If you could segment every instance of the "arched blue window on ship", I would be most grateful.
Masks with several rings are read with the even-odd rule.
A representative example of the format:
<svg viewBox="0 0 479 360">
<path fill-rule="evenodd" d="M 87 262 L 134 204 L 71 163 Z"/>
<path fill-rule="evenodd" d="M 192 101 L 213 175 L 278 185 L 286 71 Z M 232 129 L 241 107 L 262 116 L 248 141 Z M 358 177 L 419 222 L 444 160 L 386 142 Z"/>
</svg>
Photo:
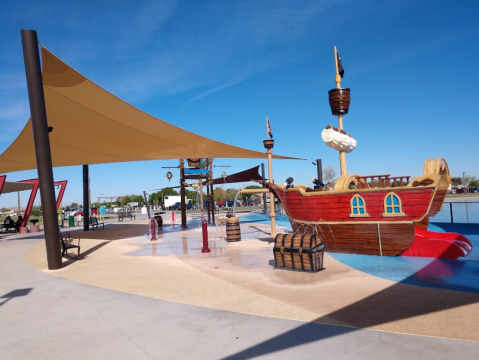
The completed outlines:
<svg viewBox="0 0 479 360">
<path fill-rule="evenodd" d="M 403 211 L 402 207 L 402 203 L 400 198 L 396 193 L 392 192 L 388 193 L 390 194 L 387 194 L 384 200 L 384 210 L 383 217 L 399 217 L 406 216 Z"/>
<path fill-rule="evenodd" d="M 369 217 L 369 215 L 366 210 L 366 205 L 365 201 L 363 197 L 359 195 L 355 195 L 351 198 L 350 202 L 350 206 L 351 210 L 350 217 Z"/>
</svg>

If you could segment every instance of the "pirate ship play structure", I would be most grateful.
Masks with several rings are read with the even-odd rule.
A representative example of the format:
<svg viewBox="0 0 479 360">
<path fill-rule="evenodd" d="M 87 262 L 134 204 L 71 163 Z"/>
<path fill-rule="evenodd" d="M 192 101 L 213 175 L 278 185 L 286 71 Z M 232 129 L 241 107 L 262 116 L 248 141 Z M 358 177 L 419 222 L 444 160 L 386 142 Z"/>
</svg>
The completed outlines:
<svg viewBox="0 0 479 360">
<path fill-rule="evenodd" d="M 328 126 L 323 130 L 322 137 L 328 146 L 338 150 L 340 154 L 341 175 L 338 179 L 333 191 L 326 191 L 322 188 L 312 189 L 304 185 L 286 186 L 265 183 L 281 202 L 295 232 L 315 234 L 321 238 L 327 251 L 347 253 L 396 256 L 417 256 L 451 258 L 468 255 L 472 249 L 472 245 L 464 236 L 454 233 L 439 233 L 428 231 L 429 217 L 437 215 L 442 206 L 450 180 L 448 165 L 443 158 L 426 159 L 423 175 L 411 178 L 410 176 L 371 175 L 367 176 L 346 173 L 345 153 L 354 150 L 357 141 L 343 130 L 343 116 L 348 113 L 350 101 L 350 89 L 341 88 L 341 75 L 342 65 L 335 49 L 336 69 L 335 81 L 338 88 L 329 91 L 329 98 L 332 114 L 338 116 L 339 128 Z"/>
</svg>

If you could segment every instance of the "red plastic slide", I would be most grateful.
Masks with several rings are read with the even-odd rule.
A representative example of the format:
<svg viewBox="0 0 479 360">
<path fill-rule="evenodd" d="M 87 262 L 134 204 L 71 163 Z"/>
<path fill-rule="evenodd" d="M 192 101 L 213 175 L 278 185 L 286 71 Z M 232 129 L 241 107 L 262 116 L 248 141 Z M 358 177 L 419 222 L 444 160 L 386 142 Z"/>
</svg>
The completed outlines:
<svg viewBox="0 0 479 360">
<path fill-rule="evenodd" d="M 458 257 L 467 256 L 472 250 L 472 245 L 466 237 L 457 233 L 442 233 L 429 231 L 416 227 L 414 240 L 412 244 L 401 256 L 406 256 L 427 257 L 442 258 L 457 259 Z"/>
</svg>

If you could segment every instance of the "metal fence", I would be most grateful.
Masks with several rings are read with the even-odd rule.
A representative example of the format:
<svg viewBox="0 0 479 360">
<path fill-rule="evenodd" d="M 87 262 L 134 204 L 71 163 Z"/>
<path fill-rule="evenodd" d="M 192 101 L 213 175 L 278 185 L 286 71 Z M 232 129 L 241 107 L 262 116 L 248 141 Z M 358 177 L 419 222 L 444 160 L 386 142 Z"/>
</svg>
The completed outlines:
<svg viewBox="0 0 479 360">
<path fill-rule="evenodd" d="M 435 217 L 431 217 L 430 220 L 432 222 L 449 223 L 462 223 L 479 224 L 479 202 L 467 201 L 453 201 L 449 202 L 444 202 L 441 210 Z"/>
</svg>

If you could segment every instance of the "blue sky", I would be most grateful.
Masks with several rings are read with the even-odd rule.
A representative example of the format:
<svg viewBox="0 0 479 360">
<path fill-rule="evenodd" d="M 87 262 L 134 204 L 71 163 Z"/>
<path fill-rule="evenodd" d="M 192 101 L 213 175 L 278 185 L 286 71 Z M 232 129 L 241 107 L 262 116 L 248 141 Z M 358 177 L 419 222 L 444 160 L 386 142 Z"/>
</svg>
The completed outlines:
<svg viewBox="0 0 479 360">
<path fill-rule="evenodd" d="M 40 42 L 64 61 L 99 85 L 137 107 L 161 119 L 204 136 L 235 145 L 262 151 L 262 141 L 266 137 L 265 116 L 269 117 L 276 142 L 274 153 L 312 159 L 321 158 L 324 165 L 331 165 L 339 172 L 338 154 L 323 143 L 319 134 L 326 125 L 337 125 L 337 119 L 330 114 L 327 91 L 335 87 L 333 46 L 337 46 L 345 68 L 342 86 L 351 88 L 351 108 L 344 120 L 344 128 L 358 140 L 357 148 L 347 156 L 348 173 L 406 175 L 421 175 L 425 158 L 443 156 L 447 160 L 453 176 L 472 175 L 479 176 L 478 155 L 478 117 L 476 107 L 479 97 L 476 85 L 479 81 L 477 66 L 479 55 L 479 2 L 475 1 L 311 1 L 68 1 L 2 1 L 0 3 L 0 151 L 6 149 L 19 133 L 28 119 L 29 110 L 20 34 L 20 30 L 26 28 L 37 30 Z M 92 199 L 101 194 L 116 196 L 169 186 L 163 166 L 175 166 L 179 162 L 172 160 L 90 166 Z M 279 183 L 292 174 L 298 183 L 308 184 L 317 171 L 310 161 L 276 160 L 274 164 L 274 179 Z M 70 180 L 64 199 L 70 202 L 82 199 L 81 167 L 54 168 L 55 180 Z M 257 165 L 262 160 L 217 159 L 216 164 L 231 165 L 227 172 L 232 173 Z M 36 177 L 36 170 L 8 174 L 9 181 Z M 0 198 L 0 206 L 16 206 L 16 195 L 5 195 Z M 172 184 L 178 182 L 178 173 L 174 172 Z M 27 193 L 22 195 L 22 206 L 26 203 Z"/>
</svg>

